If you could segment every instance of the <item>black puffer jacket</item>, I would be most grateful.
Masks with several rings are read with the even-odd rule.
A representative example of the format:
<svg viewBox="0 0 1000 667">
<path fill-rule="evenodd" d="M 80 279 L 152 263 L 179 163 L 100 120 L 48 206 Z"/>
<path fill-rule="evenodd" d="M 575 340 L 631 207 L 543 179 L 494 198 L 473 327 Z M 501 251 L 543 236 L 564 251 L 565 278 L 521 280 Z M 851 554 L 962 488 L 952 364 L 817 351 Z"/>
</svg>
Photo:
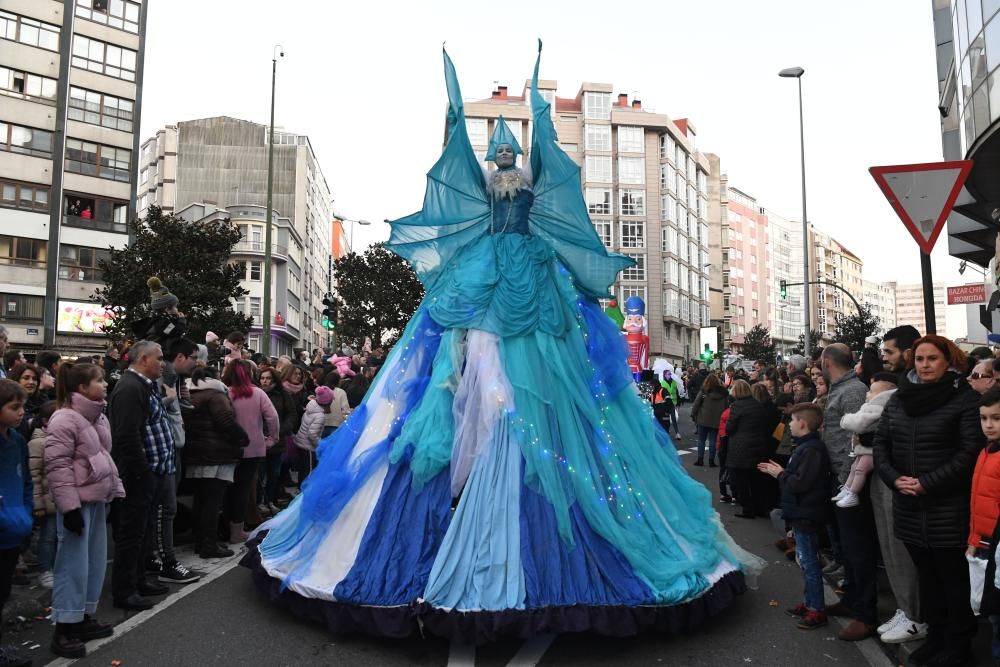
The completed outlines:
<svg viewBox="0 0 1000 667">
<path fill-rule="evenodd" d="M 874 439 L 875 467 L 882 480 L 893 492 L 894 535 L 905 543 L 923 547 L 965 547 L 968 535 L 971 480 L 976 458 L 986 442 L 979 423 L 978 404 L 979 396 L 962 378 L 956 378 L 954 390 L 935 406 L 924 410 L 906 410 L 900 392 L 893 395 L 886 406 Z M 901 476 L 917 477 L 927 494 L 920 496 L 904 495 L 895 488 L 895 480 Z"/>
<path fill-rule="evenodd" d="M 746 469 L 755 468 L 758 463 L 765 461 L 773 455 L 777 444 L 772 435 L 781 418 L 780 413 L 773 403 L 762 403 L 753 398 L 745 398 L 734 401 L 726 428 L 728 443 L 726 464 L 728 468 Z"/>
<path fill-rule="evenodd" d="M 225 390 L 225 385 L 215 379 L 204 379 L 191 388 L 191 399 L 194 409 L 184 411 L 183 415 L 186 438 L 184 452 L 184 463 L 190 465 L 219 465 L 240 462 L 243 450 L 249 443 L 249 437 L 236 421 L 231 401 Z"/>
<path fill-rule="evenodd" d="M 698 393 L 692 408 L 691 415 L 696 424 L 711 429 L 718 430 L 722 413 L 728 405 L 729 393 L 724 387 L 718 387 L 706 393 L 702 391 Z"/>
</svg>

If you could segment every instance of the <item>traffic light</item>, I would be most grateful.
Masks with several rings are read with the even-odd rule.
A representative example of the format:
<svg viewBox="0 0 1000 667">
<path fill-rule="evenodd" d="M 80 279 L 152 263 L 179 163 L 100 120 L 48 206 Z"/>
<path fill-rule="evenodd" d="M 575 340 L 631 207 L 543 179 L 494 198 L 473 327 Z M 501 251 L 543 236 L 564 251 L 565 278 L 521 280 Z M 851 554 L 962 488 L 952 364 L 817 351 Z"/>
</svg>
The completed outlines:
<svg viewBox="0 0 1000 667">
<path fill-rule="evenodd" d="M 327 293 L 322 302 L 324 306 L 322 313 L 322 318 L 321 322 L 323 327 L 327 329 L 336 329 L 336 305 L 331 294 Z"/>
<path fill-rule="evenodd" d="M 780 280 L 780 296 L 782 300 L 787 299 L 787 280 Z"/>
</svg>

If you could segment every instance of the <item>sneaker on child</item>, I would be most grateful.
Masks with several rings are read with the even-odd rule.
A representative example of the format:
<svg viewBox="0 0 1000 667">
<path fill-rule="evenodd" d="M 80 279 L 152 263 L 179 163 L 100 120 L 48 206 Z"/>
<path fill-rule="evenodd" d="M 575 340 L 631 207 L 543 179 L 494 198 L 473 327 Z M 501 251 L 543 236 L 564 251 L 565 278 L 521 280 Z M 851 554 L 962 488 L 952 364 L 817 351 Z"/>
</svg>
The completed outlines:
<svg viewBox="0 0 1000 667">
<path fill-rule="evenodd" d="M 857 507 L 860 503 L 860 499 L 858 495 L 852 491 L 847 490 L 840 499 L 836 500 L 834 504 L 838 507 L 843 508 Z"/>
</svg>

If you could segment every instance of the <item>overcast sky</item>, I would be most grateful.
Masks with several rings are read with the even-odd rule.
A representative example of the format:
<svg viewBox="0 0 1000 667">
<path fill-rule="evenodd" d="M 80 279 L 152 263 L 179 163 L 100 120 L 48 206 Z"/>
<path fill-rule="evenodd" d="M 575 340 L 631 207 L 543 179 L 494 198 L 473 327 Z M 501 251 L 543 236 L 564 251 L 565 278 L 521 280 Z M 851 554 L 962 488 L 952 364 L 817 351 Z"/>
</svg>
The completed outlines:
<svg viewBox="0 0 1000 667">
<path fill-rule="evenodd" d="M 757 198 L 759 203 L 795 220 L 801 217 L 797 91 L 794 80 L 777 78 L 780 68 L 803 66 L 809 219 L 863 258 L 866 279 L 919 282 L 919 252 L 867 172 L 869 166 L 941 160 L 931 0 L 845 0 L 823 3 L 775 0 L 656 1 L 624 3 L 582 1 L 566 2 L 315 2 L 311 0 L 217 2 L 173 0 L 150 3 L 142 116 L 143 139 L 165 124 L 222 114 L 264 123 L 268 122 L 272 44 L 283 44 L 286 56 L 278 62 L 276 124 L 310 137 L 340 215 L 376 223 L 357 230 L 359 245 L 387 238 L 389 229 L 380 222 L 420 208 L 425 174 L 441 150 L 445 103 L 440 48 L 446 40 L 466 99 L 488 98 L 495 80 L 518 94 L 534 65 L 536 37 L 545 40 L 540 77 L 558 80 L 560 97 L 574 97 L 582 81 L 612 83 L 616 92 L 639 93 L 645 108 L 696 124 L 699 149 L 719 154 L 730 184 Z M 958 285 L 962 281 L 942 235 L 933 254 L 936 280 Z"/>
</svg>

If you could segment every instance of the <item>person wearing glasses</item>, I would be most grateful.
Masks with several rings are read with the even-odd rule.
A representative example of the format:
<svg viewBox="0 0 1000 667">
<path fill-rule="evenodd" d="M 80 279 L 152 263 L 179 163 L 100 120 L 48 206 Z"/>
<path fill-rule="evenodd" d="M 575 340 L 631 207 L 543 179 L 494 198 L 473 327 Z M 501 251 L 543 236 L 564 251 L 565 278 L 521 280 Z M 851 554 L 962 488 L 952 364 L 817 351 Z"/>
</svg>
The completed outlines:
<svg viewBox="0 0 1000 667">
<path fill-rule="evenodd" d="M 993 358 L 981 360 L 977 363 L 968 377 L 968 381 L 971 387 L 982 396 L 996 385 L 996 381 L 993 370 Z"/>
</svg>

